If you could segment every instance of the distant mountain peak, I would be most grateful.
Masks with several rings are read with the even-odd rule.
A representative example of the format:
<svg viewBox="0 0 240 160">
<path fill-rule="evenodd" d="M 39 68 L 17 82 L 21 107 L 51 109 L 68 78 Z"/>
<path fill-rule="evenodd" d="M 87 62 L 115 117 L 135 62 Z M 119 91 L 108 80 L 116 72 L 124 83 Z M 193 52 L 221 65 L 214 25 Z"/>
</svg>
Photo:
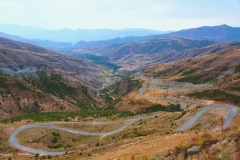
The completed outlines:
<svg viewBox="0 0 240 160">
<path fill-rule="evenodd" d="M 231 26 L 224 24 L 220 25 L 218 26 L 220 27 L 231 27 Z"/>
</svg>

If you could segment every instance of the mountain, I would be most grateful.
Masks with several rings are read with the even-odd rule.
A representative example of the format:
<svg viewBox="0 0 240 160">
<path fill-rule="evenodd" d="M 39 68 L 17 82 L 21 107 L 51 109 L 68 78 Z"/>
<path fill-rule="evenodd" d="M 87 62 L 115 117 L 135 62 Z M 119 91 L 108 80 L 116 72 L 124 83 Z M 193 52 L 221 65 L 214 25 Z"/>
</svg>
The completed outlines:
<svg viewBox="0 0 240 160">
<path fill-rule="evenodd" d="M 99 79 L 101 72 L 100 66 L 93 64 L 87 60 L 85 60 L 60 54 L 43 48 L 36 46 L 3 38 L 0 38 L 0 110 L 1 118 L 27 114 L 37 112 L 62 111 L 77 111 L 83 108 L 93 107 L 99 104 L 99 100 L 97 97 L 96 88 L 100 87 L 102 82 Z"/>
<path fill-rule="evenodd" d="M 99 67 L 98 67 L 86 60 L 81 59 L 68 56 L 57 53 L 37 46 L 25 43 L 9 40 L 4 38 L 0 38 L 0 53 L 1 51 L 0 57 L 1 61 L 0 66 L 0 70 L 4 71 L 11 75 L 20 75 L 18 74 L 24 75 L 28 77 L 32 74 L 36 74 L 38 70 L 38 66 L 43 66 L 44 70 L 48 70 L 60 72 L 64 74 L 68 74 L 74 77 L 74 79 L 78 79 L 89 84 L 95 85 L 99 85 L 98 74 L 99 76 L 100 71 Z"/>
<path fill-rule="evenodd" d="M 240 27 L 232 27 L 225 25 L 222 25 L 218 26 L 211 26 L 213 27 L 206 26 L 197 28 L 182 30 L 175 32 L 174 32 L 160 36 L 153 36 L 154 38 L 159 37 L 181 37 L 186 38 L 201 39 L 210 40 L 220 42 L 226 42 L 240 40 Z"/>
<path fill-rule="evenodd" d="M 131 36 L 127 36 L 129 37 L 125 37 L 121 38 L 119 37 L 112 39 L 105 40 L 93 41 L 88 42 L 84 41 L 81 41 L 77 43 L 73 46 L 70 48 L 66 48 L 66 50 L 72 49 L 85 48 L 89 48 L 99 46 L 111 45 L 116 44 L 114 45 L 121 44 L 134 42 L 138 42 L 145 41 L 151 39 L 150 37 L 145 37 Z"/>
<path fill-rule="evenodd" d="M 118 37 L 135 36 L 145 36 L 150 35 L 161 34 L 166 33 L 166 32 L 147 29 L 137 29 L 133 28 L 129 29 L 122 29 L 118 30 L 108 29 L 80 29 L 74 30 L 70 29 L 50 30 L 41 29 L 32 27 L 16 25 L 8 24 L 0 24 L 0 32 L 2 32 L 8 34 L 20 36 L 29 39 L 33 39 L 46 40 L 60 42 L 67 42 L 76 43 L 80 41 L 90 41 L 99 40 L 110 39 Z"/>
<path fill-rule="evenodd" d="M 135 42 L 141 42 L 156 39 L 184 38 L 191 39 L 198 39 L 214 41 L 219 42 L 225 42 L 237 40 L 240 40 L 240 28 L 236 27 L 231 27 L 226 25 L 214 26 L 211 27 L 207 26 L 197 28 L 181 30 L 176 32 L 167 33 L 165 32 L 152 30 L 142 29 L 124 29 L 120 30 L 102 29 L 94 29 L 96 30 L 84 29 L 72 30 L 68 29 L 54 30 L 47 30 L 31 27 L 22 26 L 16 25 L 12 25 L 0 24 L 0 32 L 5 32 L 0 34 L 0 36 L 6 38 L 32 44 L 51 49 L 58 50 L 68 51 L 69 50 L 83 48 L 90 48 L 100 46 L 121 44 Z M 72 43 L 76 43 L 73 47 Z M 19 36 L 12 36 L 17 35 Z"/>
<path fill-rule="evenodd" d="M 63 48 L 67 48 L 72 46 L 72 43 L 70 43 L 64 42 L 66 43 L 61 42 L 57 42 L 46 40 L 36 40 L 38 39 L 32 40 L 23 38 L 19 36 L 16 36 L 7 34 L 0 32 L 0 37 L 1 37 L 12 40 L 21 42 L 28 43 L 42 47 L 54 50 L 59 50 Z"/>
<path fill-rule="evenodd" d="M 199 48 L 210 45 L 215 43 L 213 41 L 201 40 L 194 40 L 179 38 L 174 38 L 172 39 L 153 39 L 148 41 L 140 42 L 135 42 L 124 44 L 107 45 L 103 46 L 95 47 L 84 49 L 79 49 L 73 50 L 74 52 L 83 53 L 89 53 L 89 54 L 93 53 L 98 55 L 107 56 L 111 58 L 109 59 L 118 59 L 124 56 L 129 55 L 127 56 L 134 54 L 153 54 L 167 52 L 178 52 L 183 51 L 187 49 L 194 48 Z"/>
<path fill-rule="evenodd" d="M 214 44 L 205 47 L 199 48 L 194 48 L 188 49 L 181 51 L 169 52 L 165 52 L 154 54 L 135 54 L 123 56 L 122 58 L 115 60 L 111 61 L 118 65 L 123 67 L 120 69 L 122 72 L 137 71 L 141 70 L 141 69 L 151 65 L 164 63 L 177 61 L 182 59 L 195 57 L 208 54 L 216 54 L 229 50 L 236 49 L 240 49 L 240 41 L 235 41 L 231 42 Z"/>
<path fill-rule="evenodd" d="M 240 28 L 238 27 L 232 27 L 225 25 L 221 25 L 219 26 L 211 26 L 213 27 L 206 26 L 197 28 L 189 29 L 182 30 L 165 34 L 158 35 L 142 36 L 143 37 L 136 36 L 132 36 L 120 38 L 111 39 L 107 40 L 94 41 L 88 42 L 81 41 L 76 44 L 72 47 L 70 47 L 76 49 L 83 48 L 88 48 L 113 44 L 120 44 L 134 42 L 140 42 L 147 41 L 153 39 L 164 39 L 177 38 L 198 39 L 214 41 L 218 42 L 222 42 L 235 41 L 240 40 Z"/>
<path fill-rule="evenodd" d="M 207 54 L 200 56 L 188 58 L 181 60 L 173 62 L 162 64 L 151 66 L 147 68 L 143 71 L 147 76 L 162 78 L 171 78 L 171 80 L 173 80 L 181 82 L 189 82 L 195 84 L 205 83 L 213 81 L 213 80 L 225 78 L 225 76 L 233 74 L 239 72 L 237 68 L 239 68 L 240 64 L 240 49 L 231 49 L 233 50 L 228 50 L 214 54 Z"/>
<path fill-rule="evenodd" d="M 0 47 L 2 47 L 10 49 L 15 49 L 28 51 L 33 52 L 46 53 L 50 54 L 51 53 L 55 53 L 55 52 L 48 50 L 44 48 L 39 47 L 28 43 L 24 43 L 16 41 L 8 40 L 10 39 L 2 38 L 0 36 Z"/>
</svg>

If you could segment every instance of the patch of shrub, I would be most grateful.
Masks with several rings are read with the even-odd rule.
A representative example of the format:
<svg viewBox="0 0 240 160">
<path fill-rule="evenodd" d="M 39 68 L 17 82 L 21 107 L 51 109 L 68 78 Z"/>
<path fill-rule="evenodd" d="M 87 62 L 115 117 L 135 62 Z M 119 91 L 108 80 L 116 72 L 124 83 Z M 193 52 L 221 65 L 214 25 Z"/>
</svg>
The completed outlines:
<svg viewBox="0 0 240 160">
<path fill-rule="evenodd" d="M 240 64 L 236 66 L 235 69 L 235 73 L 240 73 Z"/>
<path fill-rule="evenodd" d="M 156 104 L 158 105 L 154 105 L 149 107 L 144 110 L 147 112 L 154 112 L 161 111 L 172 112 L 183 111 L 180 106 L 180 104 L 171 104 L 167 106 L 164 106 L 160 104 Z"/>
<path fill-rule="evenodd" d="M 61 148 L 63 145 L 61 144 L 57 144 L 55 145 L 49 145 L 48 148 L 55 149 Z"/>
</svg>

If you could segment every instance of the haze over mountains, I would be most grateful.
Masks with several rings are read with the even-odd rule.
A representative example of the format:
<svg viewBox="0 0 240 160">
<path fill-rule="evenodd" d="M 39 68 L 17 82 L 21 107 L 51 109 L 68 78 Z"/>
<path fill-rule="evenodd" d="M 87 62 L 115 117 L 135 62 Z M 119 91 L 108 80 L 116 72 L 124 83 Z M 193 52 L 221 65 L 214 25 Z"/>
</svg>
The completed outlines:
<svg viewBox="0 0 240 160">
<path fill-rule="evenodd" d="M 108 29 L 78 29 L 74 30 L 70 29 L 50 30 L 48 30 L 32 27 L 16 25 L 6 24 L 0 24 L 0 32 L 1 32 L 12 35 L 17 35 L 27 39 L 31 39 L 33 40 L 37 39 L 42 40 L 46 40 L 60 42 L 65 42 L 76 43 L 80 41 L 85 41 L 102 40 L 111 39 L 117 37 L 136 36 L 140 36 L 153 35 L 166 33 L 168 32 L 145 29 L 134 29 L 136 28 L 128 29 L 122 29 L 118 30 Z"/>
<path fill-rule="evenodd" d="M 80 42 L 74 45 L 73 48 L 85 48 L 99 46 L 114 44 L 120 44 L 132 42 L 136 42 L 147 41 L 153 39 L 157 39 L 178 38 L 183 38 L 196 39 L 209 40 L 219 42 L 225 42 L 229 41 L 240 40 L 240 27 L 232 27 L 225 25 L 220 25 L 218 26 L 214 26 L 210 27 L 206 26 L 197 28 L 189 29 L 182 30 L 165 34 L 144 36 L 143 37 L 135 36 L 122 38 L 118 38 L 107 40 L 100 41 L 84 42 Z"/>
<path fill-rule="evenodd" d="M 34 44 L 32 45 L 37 45 L 42 47 L 54 50 L 59 50 L 63 48 L 70 47 L 72 46 L 72 43 L 66 42 L 67 43 L 61 42 L 57 42 L 46 40 L 32 40 L 24 38 L 23 38 L 19 36 L 12 35 L 0 32 L 0 37 L 6 38 L 9 39 L 16 41 L 27 43 Z"/>
<path fill-rule="evenodd" d="M 66 51 L 70 49 L 75 49 L 109 45 L 116 44 L 121 44 L 133 42 L 141 42 L 156 39 L 181 38 L 200 39 L 204 40 L 208 40 L 218 42 L 225 42 L 229 41 L 240 40 L 240 28 L 236 27 L 232 27 L 225 25 L 216 26 L 208 27 L 207 26 L 196 28 L 191 29 L 187 29 L 169 33 L 159 31 L 144 29 L 126 29 L 118 30 L 106 29 L 86 30 L 82 29 L 76 30 L 65 29 L 52 31 L 50 30 L 45 30 L 32 27 L 27 27 L 15 25 L 8 25 L 0 24 L 0 36 L 6 38 L 13 40 L 29 43 L 50 49 L 58 50 L 62 50 Z"/>
</svg>

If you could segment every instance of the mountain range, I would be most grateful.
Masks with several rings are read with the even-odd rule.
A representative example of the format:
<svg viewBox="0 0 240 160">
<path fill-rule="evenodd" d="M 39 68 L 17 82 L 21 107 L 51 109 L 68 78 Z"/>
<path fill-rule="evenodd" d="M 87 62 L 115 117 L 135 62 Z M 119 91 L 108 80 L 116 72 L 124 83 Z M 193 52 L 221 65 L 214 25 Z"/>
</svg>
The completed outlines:
<svg viewBox="0 0 240 160">
<path fill-rule="evenodd" d="M 192 48 L 199 48 L 207 46 L 215 43 L 216 42 L 205 40 L 194 40 L 182 38 L 174 38 L 170 39 L 153 39 L 148 41 L 138 42 L 134 42 L 123 44 L 119 44 L 107 45 L 95 47 L 84 49 L 79 48 L 81 49 L 72 50 L 75 52 L 89 54 L 93 53 L 98 55 L 107 56 L 111 58 L 112 59 L 118 59 L 124 56 L 129 55 L 127 56 L 134 54 L 153 54 L 167 52 L 176 52 L 181 51 Z"/>
<path fill-rule="evenodd" d="M 137 29 L 133 28 L 129 29 L 121 29 L 117 30 L 111 29 L 75 29 L 77 30 L 69 29 L 49 30 L 32 27 L 9 24 L 0 24 L 0 32 L 1 32 L 12 35 L 17 35 L 27 39 L 35 40 L 36 39 L 41 40 L 45 40 L 59 42 L 65 42 L 76 43 L 80 41 L 85 41 L 102 40 L 111 39 L 117 37 L 136 36 L 140 36 L 153 35 L 166 33 L 168 32 L 145 29 Z"/>
<path fill-rule="evenodd" d="M 25 26 L 0 24 L 0 37 L 6 38 L 22 42 L 29 43 L 40 46 L 46 48 L 56 50 L 67 51 L 75 49 L 84 48 L 90 48 L 98 46 L 113 45 L 135 42 L 139 42 L 148 41 L 154 39 L 184 38 L 191 39 L 197 39 L 208 40 L 218 42 L 225 42 L 237 40 L 240 40 L 240 27 L 231 27 L 226 25 L 214 26 L 211 27 L 207 26 L 197 28 L 187 29 L 169 33 L 159 31 L 144 29 L 126 29 L 118 30 L 106 29 L 86 30 L 82 29 L 74 30 L 67 29 L 55 30 L 47 30 L 31 27 L 27 27 Z"/>
<path fill-rule="evenodd" d="M 201 55 L 220 53 L 229 50 L 235 49 L 239 49 L 240 47 L 240 41 L 234 41 L 232 42 L 220 43 L 204 46 L 206 47 L 188 49 L 181 51 L 165 52 L 161 52 L 154 54 L 132 54 L 124 56 L 119 59 L 113 59 L 112 62 L 122 67 L 120 70 L 123 72 L 131 72 L 138 71 L 142 70 L 142 69 L 152 65 L 170 62 L 172 62 L 183 59 L 192 57 L 203 56 Z"/>
<path fill-rule="evenodd" d="M 134 42 L 138 42 L 147 41 L 153 39 L 159 39 L 180 38 L 195 39 L 208 40 L 218 42 L 226 42 L 231 41 L 240 40 L 240 27 L 232 27 L 225 25 L 220 25 L 218 26 L 210 26 L 212 27 L 206 26 L 197 28 L 187 29 L 169 33 L 158 35 L 153 35 L 138 37 L 140 36 L 131 36 L 122 38 L 118 38 L 106 40 L 96 41 L 87 42 L 81 41 L 74 45 L 72 48 L 76 49 L 79 48 L 89 48 L 99 46 L 114 44 L 120 44 Z"/>
</svg>

